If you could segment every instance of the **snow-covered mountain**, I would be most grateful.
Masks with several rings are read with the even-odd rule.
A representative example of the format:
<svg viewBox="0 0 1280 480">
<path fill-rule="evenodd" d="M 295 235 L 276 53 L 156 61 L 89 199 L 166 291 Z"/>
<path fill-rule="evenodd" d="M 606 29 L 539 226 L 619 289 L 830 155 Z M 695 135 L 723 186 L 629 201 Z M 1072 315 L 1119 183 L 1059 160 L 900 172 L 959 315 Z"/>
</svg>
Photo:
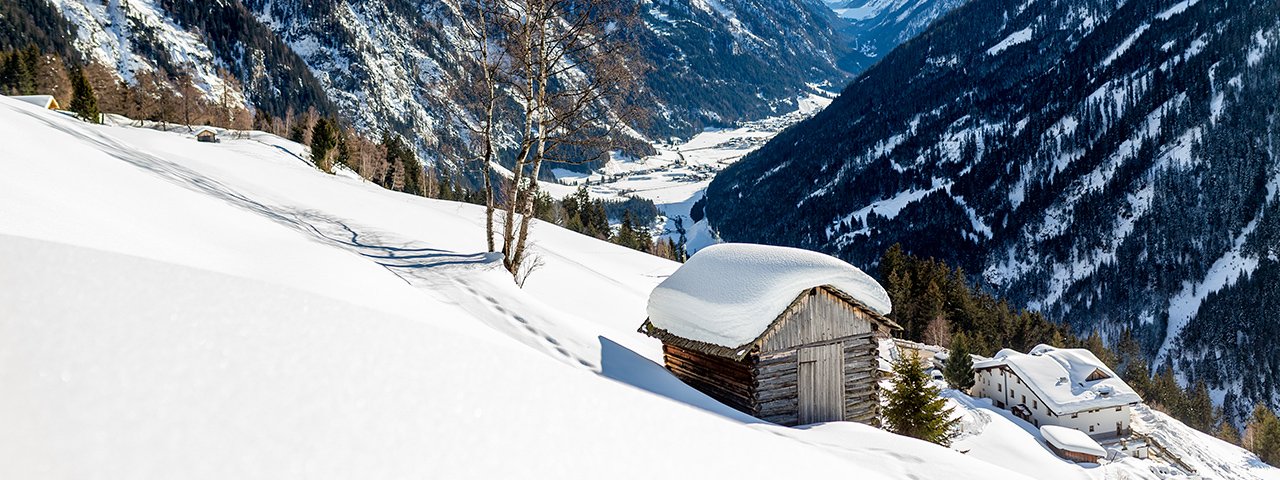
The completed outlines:
<svg viewBox="0 0 1280 480">
<path fill-rule="evenodd" d="M 112 66 L 126 82 L 142 71 L 166 76 L 191 75 L 207 96 L 222 95 L 225 76 L 234 77 L 246 86 L 234 95 L 277 116 L 314 108 L 325 114 L 339 114 L 370 135 L 388 129 L 407 134 L 430 160 L 459 159 L 465 128 L 473 115 L 457 89 L 473 81 L 461 30 L 462 19 L 458 2 L 373 1 L 225 0 L 198 2 L 183 0 L 55 0 L 17 4 L 13 17 L 58 15 L 76 29 L 73 33 L 28 26 L 27 30 L 54 36 L 74 37 L 68 49 L 87 59 Z M 632 37 L 654 67 L 645 79 L 642 100 L 650 107 L 651 117 L 636 124 L 642 137 L 665 139 L 673 135 L 686 138 L 709 126 L 724 126 L 794 110 L 797 100 L 821 85 L 834 88 L 850 78 L 837 64 L 848 51 L 840 29 L 845 23 L 818 0 L 662 0 L 642 4 L 642 21 Z M 629 153 L 650 153 L 647 138 L 626 142 Z M 0 32 L 7 29 L 8 17 L 0 17 Z"/>
<path fill-rule="evenodd" d="M 859 71 L 872 65 L 898 45 L 911 39 L 939 18 L 968 0 L 834 0 L 827 3 L 837 14 L 849 21 L 844 30 L 854 51 L 847 59 L 846 64 L 853 66 Z"/>
<path fill-rule="evenodd" d="M 679 265 L 538 221 L 533 224 L 536 254 L 546 262 L 520 290 L 483 246 L 483 210 L 473 205 L 427 199 L 381 189 L 346 172 L 326 175 L 307 163 L 305 147 L 268 134 L 225 135 L 222 144 L 197 143 L 185 129 L 151 130 L 113 116 L 101 127 L 0 96 L 0 287 L 0 425 L 0 478 L 365 478 L 448 477 L 654 478 L 676 471 L 688 476 L 852 476 L 870 479 L 1088 479 L 1119 472 L 1137 480 L 1164 478 L 1146 463 L 1130 460 L 1099 466 L 1070 464 L 1051 456 L 1024 422 L 959 394 L 952 397 L 967 427 L 954 450 L 841 421 L 795 429 L 767 424 L 726 407 L 681 383 L 660 366 L 661 346 L 635 329 L 643 320 L 648 293 Z M 1276 473 L 1242 450 L 1194 432 L 1156 412 L 1142 418 L 1144 433 L 1171 436 L 1167 444 L 1203 475 L 1273 478 Z"/>
<path fill-rule="evenodd" d="M 1068 0 L 1062 1 L 974 0 L 943 18 L 858 78 L 822 114 L 789 130 L 719 175 L 707 191 L 707 215 L 724 238 L 804 246 L 836 254 L 869 268 L 889 245 L 900 242 L 911 252 L 960 264 L 1005 298 L 1080 328 L 1114 334 L 1127 327 L 1139 331 L 1151 354 L 1174 360 L 1185 378 L 1205 379 L 1235 415 L 1257 400 L 1275 403 L 1280 362 L 1273 305 L 1280 297 L 1280 264 L 1275 253 L 1280 227 L 1280 163 L 1272 147 L 1280 78 L 1280 5 L 1263 1 L 1222 3 L 1199 0 Z"/>
</svg>

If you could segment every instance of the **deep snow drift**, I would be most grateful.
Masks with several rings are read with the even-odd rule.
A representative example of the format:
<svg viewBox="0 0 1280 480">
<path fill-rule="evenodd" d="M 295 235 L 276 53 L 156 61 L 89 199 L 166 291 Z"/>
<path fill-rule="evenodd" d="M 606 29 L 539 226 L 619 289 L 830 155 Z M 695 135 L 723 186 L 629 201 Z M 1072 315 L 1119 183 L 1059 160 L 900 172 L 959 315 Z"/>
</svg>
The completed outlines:
<svg viewBox="0 0 1280 480">
<path fill-rule="evenodd" d="M 197 144 L 189 134 L 86 124 L 0 96 L 0 292 L 0 478 L 437 478 L 739 476 L 960 479 L 1025 478 L 962 453 L 843 422 L 799 430 L 769 425 L 736 412 L 679 383 L 655 362 L 660 346 L 634 330 L 644 319 L 647 295 L 677 264 L 535 222 L 535 251 L 546 263 L 520 291 L 483 250 L 481 208 L 388 192 L 360 180 L 320 173 L 306 163 L 301 146 L 261 132 L 215 144 Z"/>
</svg>

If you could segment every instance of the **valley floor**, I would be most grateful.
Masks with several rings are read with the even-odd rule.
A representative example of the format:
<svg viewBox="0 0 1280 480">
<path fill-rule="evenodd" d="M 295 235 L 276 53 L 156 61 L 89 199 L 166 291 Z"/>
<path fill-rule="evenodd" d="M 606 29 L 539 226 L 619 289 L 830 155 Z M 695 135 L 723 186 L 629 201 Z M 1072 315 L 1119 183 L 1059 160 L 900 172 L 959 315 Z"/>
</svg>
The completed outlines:
<svg viewBox="0 0 1280 480">
<path fill-rule="evenodd" d="M 615 158 L 599 170 L 588 174 L 562 169 L 553 170 L 561 183 L 544 182 L 541 187 L 557 198 L 563 198 L 585 183 L 593 197 L 609 200 L 621 200 L 633 196 L 653 201 L 662 214 L 660 236 L 679 241 L 675 218 L 683 218 L 688 250 L 690 254 L 720 241 L 709 228 L 706 221 L 692 222 L 691 209 L 701 199 L 716 173 L 731 165 L 767 142 L 784 129 L 816 114 L 833 100 L 825 94 L 814 93 L 797 101 L 799 107 L 793 111 L 747 123 L 735 128 L 709 129 L 684 142 L 655 144 L 658 154 L 639 159 Z"/>
</svg>

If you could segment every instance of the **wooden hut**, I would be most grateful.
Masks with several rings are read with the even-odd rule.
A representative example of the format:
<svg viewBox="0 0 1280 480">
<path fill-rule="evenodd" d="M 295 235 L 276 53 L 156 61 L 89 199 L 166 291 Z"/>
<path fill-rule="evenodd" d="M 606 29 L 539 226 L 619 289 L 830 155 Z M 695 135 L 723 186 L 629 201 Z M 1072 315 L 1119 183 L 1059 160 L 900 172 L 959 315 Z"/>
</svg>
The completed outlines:
<svg viewBox="0 0 1280 480">
<path fill-rule="evenodd" d="M 199 142 L 210 143 L 218 143 L 217 132 L 212 129 L 208 128 L 203 128 L 196 132 L 196 137 Z"/>
<path fill-rule="evenodd" d="M 51 95 L 31 95 L 27 96 L 15 96 L 10 98 L 51 110 L 60 110 L 61 107 L 58 101 Z"/>
<path fill-rule="evenodd" d="M 1041 435 L 1049 449 L 1060 457 L 1077 462 L 1096 463 L 1107 456 L 1106 450 L 1088 435 L 1078 430 L 1070 428 L 1050 425 L 1040 427 Z"/>
<path fill-rule="evenodd" d="M 788 426 L 840 420 L 875 423 L 878 413 L 877 342 L 899 327 L 886 317 L 890 307 L 887 294 L 873 279 L 849 264 L 822 254 L 790 248 L 749 245 L 724 244 L 703 249 L 656 289 L 649 300 L 649 317 L 639 330 L 662 341 L 666 367 L 685 383 L 731 407 L 764 420 Z"/>
</svg>

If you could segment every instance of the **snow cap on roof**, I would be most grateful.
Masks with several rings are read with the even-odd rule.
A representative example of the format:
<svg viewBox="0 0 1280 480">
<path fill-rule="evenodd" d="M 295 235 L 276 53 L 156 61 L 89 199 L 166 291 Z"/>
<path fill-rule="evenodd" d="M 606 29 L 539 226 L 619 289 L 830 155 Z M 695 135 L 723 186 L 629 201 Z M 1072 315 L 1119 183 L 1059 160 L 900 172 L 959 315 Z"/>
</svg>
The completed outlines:
<svg viewBox="0 0 1280 480">
<path fill-rule="evenodd" d="M 1009 349 L 1000 350 L 992 359 L 974 363 L 974 369 L 981 369 L 1006 366 L 1013 370 L 1018 376 L 1052 412 L 1061 415 L 1081 412 L 1088 410 L 1126 405 L 1142 402 L 1141 397 L 1088 349 L 1064 349 L 1041 344 L 1025 354 Z"/>
<path fill-rule="evenodd" d="M 51 95 L 27 95 L 25 96 L 18 96 L 10 97 L 17 100 L 44 108 L 54 108 L 57 106 L 56 99 Z"/>
<path fill-rule="evenodd" d="M 1103 447 L 1085 433 L 1075 429 L 1052 425 L 1040 426 L 1040 433 L 1047 442 L 1061 450 L 1101 457 L 1107 457 L 1107 452 Z"/>
<path fill-rule="evenodd" d="M 757 339 L 800 294 L 813 287 L 828 286 L 841 292 L 876 313 L 886 316 L 892 309 L 886 291 L 872 278 L 854 266 L 825 254 L 794 248 L 748 244 L 719 244 L 701 250 L 658 286 L 650 295 L 647 309 L 650 324 L 675 336 L 729 348 L 741 347 Z"/>
</svg>

